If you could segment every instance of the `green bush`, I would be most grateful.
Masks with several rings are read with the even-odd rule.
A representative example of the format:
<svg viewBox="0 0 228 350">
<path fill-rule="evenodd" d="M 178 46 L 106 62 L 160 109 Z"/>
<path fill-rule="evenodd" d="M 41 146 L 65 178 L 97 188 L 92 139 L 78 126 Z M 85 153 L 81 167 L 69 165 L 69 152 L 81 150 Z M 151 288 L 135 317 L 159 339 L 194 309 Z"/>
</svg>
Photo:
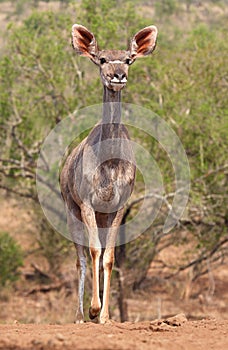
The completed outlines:
<svg viewBox="0 0 228 350">
<path fill-rule="evenodd" d="M 169 15 L 174 14 L 177 9 L 177 4 L 176 0 L 159 0 L 161 1 L 156 1 L 155 6 L 156 13 L 158 16 Z"/>
<path fill-rule="evenodd" d="M 20 247 L 13 238 L 8 235 L 10 234 L 3 232 L 5 233 L 0 233 L 0 286 L 2 287 L 9 283 L 13 282 L 17 280 L 19 276 L 19 272 L 18 270 L 23 264 L 23 256 L 22 251 Z"/>
</svg>

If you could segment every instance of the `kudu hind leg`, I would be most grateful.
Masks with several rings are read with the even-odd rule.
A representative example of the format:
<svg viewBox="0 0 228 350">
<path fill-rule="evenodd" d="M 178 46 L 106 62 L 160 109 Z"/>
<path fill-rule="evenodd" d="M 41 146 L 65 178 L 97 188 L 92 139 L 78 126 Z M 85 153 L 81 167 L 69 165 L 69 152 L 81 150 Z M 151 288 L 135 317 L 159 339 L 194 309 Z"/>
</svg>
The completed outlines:
<svg viewBox="0 0 228 350">
<path fill-rule="evenodd" d="M 80 209 L 72 199 L 68 197 L 67 206 L 67 222 L 69 231 L 71 235 L 73 242 L 74 240 L 77 256 L 77 260 L 76 264 L 78 276 L 78 302 L 75 321 L 77 323 L 83 323 L 84 321 L 83 301 L 84 295 L 84 289 L 86 270 L 86 258 L 84 250 L 83 243 L 85 239 L 84 234 L 84 228 L 81 217 L 81 213 Z"/>
<path fill-rule="evenodd" d="M 92 261 L 93 285 L 91 305 L 89 311 L 89 316 L 92 320 L 97 317 L 101 309 L 101 303 L 99 295 L 99 264 L 101 253 L 101 247 L 100 243 L 98 230 L 94 210 L 90 207 L 82 204 L 81 211 L 82 219 L 86 226 L 88 232 L 89 238 L 89 245 L 90 253 Z"/>
<path fill-rule="evenodd" d="M 75 244 L 77 252 L 77 261 L 78 281 L 78 307 L 76 313 L 76 318 L 75 322 L 78 323 L 83 323 L 84 321 L 84 312 L 83 307 L 84 289 L 85 282 L 86 268 L 86 258 L 83 246 L 76 244 Z"/>
</svg>

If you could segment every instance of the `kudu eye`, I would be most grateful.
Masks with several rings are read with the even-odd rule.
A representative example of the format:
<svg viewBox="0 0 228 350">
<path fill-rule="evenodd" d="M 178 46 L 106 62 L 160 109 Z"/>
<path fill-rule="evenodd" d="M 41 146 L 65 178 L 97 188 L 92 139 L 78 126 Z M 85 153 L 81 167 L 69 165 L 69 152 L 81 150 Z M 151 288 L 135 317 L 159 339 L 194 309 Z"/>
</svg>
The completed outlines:
<svg viewBox="0 0 228 350">
<path fill-rule="evenodd" d="M 107 62 L 105 58 L 100 58 L 100 64 L 103 64 Z"/>
<path fill-rule="evenodd" d="M 125 60 L 125 62 L 127 65 L 131 65 L 132 64 L 132 60 L 128 58 Z"/>
</svg>

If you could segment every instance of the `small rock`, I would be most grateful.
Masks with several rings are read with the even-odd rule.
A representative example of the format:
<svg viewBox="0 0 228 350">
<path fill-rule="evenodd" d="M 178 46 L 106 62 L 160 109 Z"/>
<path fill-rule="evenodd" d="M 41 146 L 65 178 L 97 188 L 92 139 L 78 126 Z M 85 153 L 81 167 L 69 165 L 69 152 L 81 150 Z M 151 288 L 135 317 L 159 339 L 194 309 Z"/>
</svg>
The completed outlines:
<svg viewBox="0 0 228 350">
<path fill-rule="evenodd" d="M 157 323 L 151 323 L 150 327 L 148 328 L 154 332 L 163 332 L 172 330 L 172 327 L 165 323 L 160 321 L 157 321 Z"/>
<path fill-rule="evenodd" d="M 35 346 L 37 346 L 42 344 L 43 343 L 39 340 L 34 339 L 30 342 Z"/>
<path fill-rule="evenodd" d="M 173 328 L 172 327 L 182 326 L 187 320 L 186 316 L 183 314 L 178 314 L 178 315 L 165 319 L 158 319 L 150 322 L 150 329 L 153 331 L 169 331 Z"/>
<path fill-rule="evenodd" d="M 187 319 L 185 315 L 186 314 L 181 313 L 177 315 L 169 318 L 165 319 L 163 322 L 171 326 L 182 326 L 186 321 L 187 323 Z"/>
<path fill-rule="evenodd" d="M 65 338 L 61 333 L 57 333 L 56 336 L 56 338 L 60 341 L 64 341 L 65 339 Z"/>
</svg>

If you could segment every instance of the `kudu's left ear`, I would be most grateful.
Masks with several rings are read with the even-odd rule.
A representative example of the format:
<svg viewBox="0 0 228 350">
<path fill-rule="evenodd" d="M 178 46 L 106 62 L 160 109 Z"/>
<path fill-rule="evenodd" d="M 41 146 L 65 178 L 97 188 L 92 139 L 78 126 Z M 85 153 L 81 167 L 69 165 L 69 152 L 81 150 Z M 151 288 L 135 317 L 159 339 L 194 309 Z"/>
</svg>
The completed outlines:
<svg viewBox="0 0 228 350">
<path fill-rule="evenodd" d="M 75 24 L 72 27 L 72 45 L 74 49 L 75 49 L 77 53 L 83 56 L 89 57 L 90 59 L 96 63 L 97 54 L 99 50 L 98 51 L 98 46 L 95 38 L 93 34 L 85 27 L 81 25 Z"/>
<path fill-rule="evenodd" d="M 130 53 L 132 58 L 136 58 L 148 55 L 154 51 L 156 44 L 157 34 L 158 32 L 156 27 L 154 26 L 149 26 L 144 28 L 135 34 L 130 43 L 130 49 L 129 47 Z"/>
</svg>

